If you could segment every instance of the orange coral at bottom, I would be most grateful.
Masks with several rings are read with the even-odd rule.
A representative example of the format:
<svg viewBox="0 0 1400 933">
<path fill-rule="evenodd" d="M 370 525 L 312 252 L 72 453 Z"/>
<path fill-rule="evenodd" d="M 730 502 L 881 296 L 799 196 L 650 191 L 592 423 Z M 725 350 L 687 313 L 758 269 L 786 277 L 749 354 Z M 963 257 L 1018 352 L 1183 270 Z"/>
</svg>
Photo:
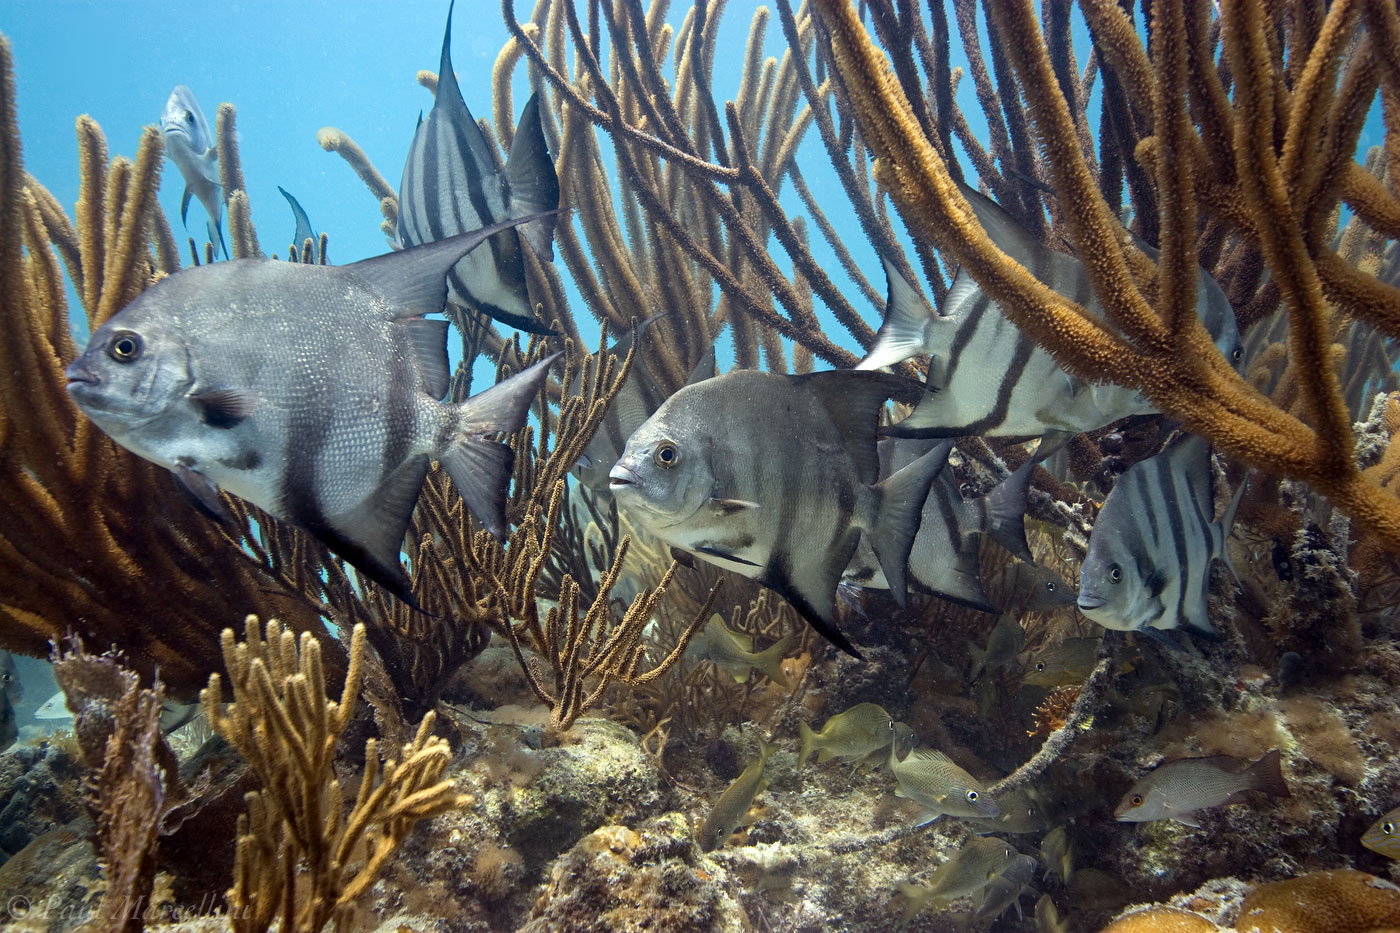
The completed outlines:
<svg viewBox="0 0 1400 933">
<path fill-rule="evenodd" d="M 1155 906 L 1124 915 L 1104 929 L 1102 933 L 1212 933 L 1222 929 L 1208 919 L 1197 914 L 1171 907 Z"/>
<path fill-rule="evenodd" d="M 1371 874 L 1349 869 L 1314 872 L 1298 878 L 1258 885 L 1245 897 L 1236 928 L 1242 933 L 1364 933 L 1400 927 L 1400 887 Z"/>
</svg>

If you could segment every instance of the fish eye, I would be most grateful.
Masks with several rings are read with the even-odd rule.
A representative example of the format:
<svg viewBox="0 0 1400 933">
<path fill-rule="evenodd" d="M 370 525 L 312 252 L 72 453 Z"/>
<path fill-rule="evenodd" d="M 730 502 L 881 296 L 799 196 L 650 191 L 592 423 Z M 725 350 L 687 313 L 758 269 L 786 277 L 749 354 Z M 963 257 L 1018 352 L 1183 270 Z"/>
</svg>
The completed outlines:
<svg viewBox="0 0 1400 933">
<path fill-rule="evenodd" d="M 966 795 L 968 802 L 976 802 L 979 798 L 979 793 L 974 790 L 969 790 Z"/>
<path fill-rule="evenodd" d="M 1395 829 L 1395 824 L 1389 821 L 1382 824 L 1381 829 L 1384 834 L 1389 835 L 1393 833 Z"/>
<path fill-rule="evenodd" d="M 1120 565 L 1114 564 L 1110 566 L 1108 575 L 1110 582 L 1116 584 L 1122 581 L 1123 575 Z"/>
<path fill-rule="evenodd" d="M 130 331 L 118 331 L 113 336 L 107 347 L 108 355 L 114 360 L 120 363 L 130 363 L 136 361 L 141 355 L 143 348 L 142 338 L 137 333 Z"/>
<path fill-rule="evenodd" d="M 1056 591 L 1056 584 L 1052 581 L 1047 581 L 1045 585 L 1048 591 L 1052 593 Z"/>
<path fill-rule="evenodd" d="M 1231 360 L 1236 363 L 1240 362 L 1243 356 L 1243 348 L 1240 346 L 1236 346 L 1231 353 Z"/>
<path fill-rule="evenodd" d="M 669 441 L 663 441 L 657 448 L 654 454 L 654 461 L 656 465 L 664 469 L 668 469 L 678 465 L 680 458 L 680 452 L 674 443 Z"/>
<path fill-rule="evenodd" d="M 1037 672 L 1043 672 L 1045 669 L 1045 664 L 1042 660 L 1042 662 L 1037 662 L 1035 666 Z"/>
<path fill-rule="evenodd" d="M 188 108 L 185 112 L 185 117 L 186 121 L 192 125 L 194 124 L 195 120 L 193 113 Z"/>
<path fill-rule="evenodd" d="M 1130 800 L 1130 804 L 1134 807 L 1140 806 L 1143 802 L 1143 797 L 1139 794 L 1134 794 Z"/>
</svg>

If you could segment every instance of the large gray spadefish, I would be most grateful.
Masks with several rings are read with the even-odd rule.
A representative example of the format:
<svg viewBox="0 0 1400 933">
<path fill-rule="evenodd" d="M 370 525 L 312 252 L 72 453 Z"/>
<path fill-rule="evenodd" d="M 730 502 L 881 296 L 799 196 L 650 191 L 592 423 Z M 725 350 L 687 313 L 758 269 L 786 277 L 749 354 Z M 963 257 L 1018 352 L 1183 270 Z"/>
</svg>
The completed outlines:
<svg viewBox="0 0 1400 933">
<path fill-rule="evenodd" d="M 399 191 L 398 240 L 403 247 L 428 243 L 501 221 L 537 214 L 539 219 L 491 238 L 488 247 L 461 259 L 448 276 L 451 301 L 463 304 L 518 329 L 535 333 L 555 333 L 537 320 L 526 287 L 522 238 L 542 260 L 553 261 L 552 240 L 560 194 L 559 182 L 543 136 L 538 103 L 533 94 L 523 108 L 503 173 L 498 170 L 493 149 L 465 104 L 452 67 L 450 49 L 452 6 L 443 39 L 434 106 L 418 125 L 407 157 Z"/>
<path fill-rule="evenodd" d="M 1210 566 L 1215 559 L 1229 560 L 1225 546 L 1245 484 L 1240 485 L 1220 522 L 1213 521 L 1214 503 L 1209 443 L 1200 436 L 1185 434 L 1172 441 L 1162 452 L 1129 468 L 1118 480 L 1096 518 L 1080 573 L 1079 610 L 1103 627 L 1124 630 L 1167 630 L 1185 623 L 1202 632 L 1213 632 L 1208 613 Z"/>
<path fill-rule="evenodd" d="M 461 256 L 507 225 L 501 225 L 337 268 L 248 258 L 183 270 L 153 285 L 94 332 L 85 353 L 67 368 L 69 394 L 84 412 L 120 445 L 171 470 L 211 513 L 223 511 L 216 492 L 220 487 L 307 531 L 401 598 L 409 600 L 408 581 L 400 563 L 400 547 L 430 460 L 440 460 L 475 516 L 498 537 L 505 533 L 504 502 L 512 460 L 511 448 L 481 435 L 520 429 L 552 357 L 458 405 L 442 404 L 449 380 L 445 321 L 422 318 L 444 308 L 447 272 Z"/>
<path fill-rule="evenodd" d="M 1107 425 L 1130 415 L 1154 413 L 1158 409 L 1135 389 L 1109 384 L 1095 384 L 1066 373 L 1051 356 L 1015 326 L 964 269 L 959 271 L 947 295 L 941 314 L 934 313 L 910 284 L 886 262 L 888 297 L 886 315 L 871 351 L 857 368 L 874 370 L 922 354 L 932 355 L 927 382 L 930 391 L 907 418 L 882 432 L 891 436 L 941 438 L 975 435 L 998 437 L 1037 437 L 1050 433 L 1068 436 Z M 963 185 L 961 190 L 994 243 L 1048 287 L 1080 304 L 1101 320 L 1104 316 L 1080 259 L 1048 249 L 993 201 Z M 1197 279 L 1197 312 L 1219 351 L 1238 368 L 1243 360 L 1242 343 L 1232 307 L 1217 282 L 1202 269 Z M 1157 254 L 1151 247 L 1138 244 L 1151 257 Z"/>
<path fill-rule="evenodd" d="M 787 598 L 818 631 L 846 651 L 855 651 L 834 625 L 834 592 L 863 535 L 867 536 L 895 598 L 904 600 L 906 563 L 928 490 L 943 461 L 927 455 L 880 482 L 875 436 L 879 411 L 888 397 L 907 395 L 908 381 L 895 376 L 846 370 L 795 376 L 738 369 L 682 388 L 633 434 L 610 476 L 613 496 L 634 522 L 663 542 L 762 583 Z"/>
<path fill-rule="evenodd" d="M 185 182 L 181 203 L 181 221 L 187 225 L 187 214 L 191 197 L 197 198 L 209 214 L 207 229 L 210 243 L 222 248 L 225 257 L 229 256 L 220 225 L 223 204 L 218 180 L 216 139 L 191 90 L 185 84 L 174 87 L 163 110 L 160 123 L 166 154 L 179 170 Z"/>
</svg>

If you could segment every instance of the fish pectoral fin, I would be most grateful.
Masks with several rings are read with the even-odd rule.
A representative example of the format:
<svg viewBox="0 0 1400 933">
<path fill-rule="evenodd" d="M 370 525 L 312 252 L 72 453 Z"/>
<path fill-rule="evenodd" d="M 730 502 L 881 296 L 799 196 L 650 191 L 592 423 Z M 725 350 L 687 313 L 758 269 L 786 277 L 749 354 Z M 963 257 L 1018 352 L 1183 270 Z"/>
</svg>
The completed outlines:
<svg viewBox="0 0 1400 933">
<path fill-rule="evenodd" d="M 449 358 L 447 348 L 447 337 L 450 324 L 446 319 L 407 318 L 396 323 L 404 328 L 420 368 L 423 388 L 432 398 L 440 400 L 447 394 L 450 381 Z"/>
<path fill-rule="evenodd" d="M 190 400 L 199 411 L 202 419 L 207 426 L 222 429 L 230 429 L 241 423 L 256 409 L 257 397 L 250 391 L 238 389 L 210 389 L 189 395 Z"/>
<path fill-rule="evenodd" d="M 674 546 L 670 546 L 670 555 L 673 560 L 680 565 L 690 569 L 696 569 L 695 557 L 689 552 Z"/>
<path fill-rule="evenodd" d="M 754 567 L 759 567 L 763 566 L 753 562 L 717 547 L 709 546 L 697 546 L 692 549 L 698 553 L 704 554 L 727 561 Z"/>
<path fill-rule="evenodd" d="M 712 497 L 708 502 L 711 509 L 718 513 L 727 515 L 752 509 L 760 508 L 759 504 L 751 501 L 728 498 Z"/>
<path fill-rule="evenodd" d="M 182 194 L 180 212 L 182 224 L 187 230 L 187 214 L 189 205 L 192 198 L 193 194 L 187 183 Z"/>
<path fill-rule="evenodd" d="M 925 348 L 926 330 L 936 315 L 919 293 L 887 259 L 882 259 L 887 280 L 887 303 L 885 317 L 877 333 L 874 343 L 865 358 L 858 363 L 856 369 L 873 370 L 892 365 L 928 352 Z"/>
<path fill-rule="evenodd" d="M 180 464 L 175 466 L 172 471 L 179 482 L 180 488 L 184 491 L 199 510 L 211 518 L 222 523 L 232 524 L 234 520 L 232 515 L 221 499 L 217 486 L 203 474 L 188 466 Z"/>
<path fill-rule="evenodd" d="M 1196 818 L 1194 813 L 1184 813 L 1182 814 L 1173 814 L 1172 819 L 1184 825 L 1194 828 L 1201 828 L 1201 823 Z"/>
</svg>

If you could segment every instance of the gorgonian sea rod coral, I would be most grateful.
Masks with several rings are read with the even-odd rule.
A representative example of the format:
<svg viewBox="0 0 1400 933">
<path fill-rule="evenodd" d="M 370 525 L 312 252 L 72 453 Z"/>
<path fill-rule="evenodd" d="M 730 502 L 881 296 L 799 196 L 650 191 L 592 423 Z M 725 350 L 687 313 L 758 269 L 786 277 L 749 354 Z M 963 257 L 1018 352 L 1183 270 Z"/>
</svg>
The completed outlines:
<svg viewBox="0 0 1400 933">
<path fill-rule="evenodd" d="M 1112 128 L 1127 139 L 1142 191 L 1134 190 L 1138 232 L 1155 232 L 1162 253 L 1155 262 L 1136 246 L 1113 214 L 1120 179 L 1082 140 L 1064 90 L 1074 79 L 1054 57 L 1030 2 L 990 3 L 987 13 L 1039 141 L 1039 162 L 1056 197 L 1052 213 L 1087 268 L 1112 329 L 1042 285 L 993 246 L 954 185 L 946 150 L 926 132 L 916 110 L 925 78 L 891 66 L 848 3 L 817 0 L 835 60 L 882 181 L 918 233 L 962 263 L 1018 324 L 1072 373 L 1139 387 L 1161 408 L 1245 461 L 1311 484 L 1394 550 L 1400 550 L 1400 501 L 1359 468 L 1352 453 L 1355 443 L 1326 328 L 1328 302 L 1393 337 L 1400 334 L 1400 291 L 1342 260 L 1332 249 L 1328 222 L 1341 201 L 1388 237 L 1400 232 L 1400 199 L 1351 160 L 1368 106 L 1383 89 L 1389 142 L 1397 116 L 1393 97 L 1400 75 L 1393 53 L 1400 26 L 1394 5 L 1367 0 L 1333 4 L 1322 18 L 1250 0 L 1223 3 L 1218 22 L 1206 2 L 1154 5 L 1148 48 L 1141 44 L 1128 17 L 1113 3 L 1089 2 L 1082 7 L 1095 41 L 1097 67 L 1114 75 L 1138 122 Z M 1195 265 L 1230 248 L 1255 267 L 1251 288 L 1231 296 L 1247 321 L 1271 302 L 1281 302 L 1289 316 L 1289 352 L 1298 363 L 1303 419 L 1282 411 L 1243 381 L 1213 347 L 1195 316 Z M 908 49 L 895 48 L 896 63 L 908 60 Z M 894 21 L 890 10 L 875 19 Z"/>
</svg>

